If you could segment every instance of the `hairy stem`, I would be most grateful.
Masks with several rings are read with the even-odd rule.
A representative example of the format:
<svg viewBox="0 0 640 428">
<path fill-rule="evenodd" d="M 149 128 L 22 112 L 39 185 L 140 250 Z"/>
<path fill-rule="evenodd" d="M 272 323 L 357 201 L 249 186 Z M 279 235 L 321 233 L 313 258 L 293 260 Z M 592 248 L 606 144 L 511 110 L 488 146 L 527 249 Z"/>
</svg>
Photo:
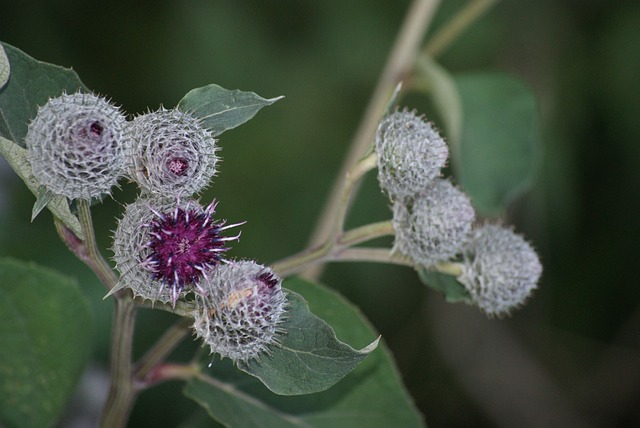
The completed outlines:
<svg viewBox="0 0 640 428">
<path fill-rule="evenodd" d="M 500 0 L 472 0 L 451 19 L 429 40 L 424 49 L 425 54 L 433 58 L 439 55 L 447 49 L 470 25 L 476 21 L 495 4 Z"/>
<path fill-rule="evenodd" d="M 73 238 L 68 233 L 74 234 L 70 230 L 56 221 L 56 227 L 60 236 L 70 249 L 95 272 L 98 277 L 109 290 L 113 288 L 118 283 L 118 278 L 100 252 L 96 242 L 89 201 L 79 199 L 77 202 L 79 219 L 85 239 L 81 242 L 84 244 L 80 247 L 78 243 L 73 247 L 69 244 L 74 242 Z M 62 226 L 67 230 L 61 229 Z"/>
<path fill-rule="evenodd" d="M 338 219 L 336 214 L 340 209 L 340 203 L 343 189 L 347 180 L 347 172 L 367 151 L 371 146 L 378 123 L 386 108 L 389 100 L 398 84 L 406 78 L 413 65 L 414 60 L 427 28 L 440 0 L 414 0 L 407 13 L 395 43 L 358 129 L 329 197 L 326 202 L 310 241 L 310 246 L 315 247 L 320 243 L 325 242 L 335 228 L 335 223 Z M 305 276 L 312 278 L 319 276 L 322 268 L 319 264 L 305 271 Z"/>
<path fill-rule="evenodd" d="M 116 428 L 125 427 L 130 413 L 137 396 L 137 391 L 133 383 L 131 357 L 135 322 L 136 308 L 132 299 L 127 296 L 114 298 L 115 302 L 112 335 L 110 389 L 107 401 L 102 413 L 100 424 L 101 428 Z"/>
</svg>

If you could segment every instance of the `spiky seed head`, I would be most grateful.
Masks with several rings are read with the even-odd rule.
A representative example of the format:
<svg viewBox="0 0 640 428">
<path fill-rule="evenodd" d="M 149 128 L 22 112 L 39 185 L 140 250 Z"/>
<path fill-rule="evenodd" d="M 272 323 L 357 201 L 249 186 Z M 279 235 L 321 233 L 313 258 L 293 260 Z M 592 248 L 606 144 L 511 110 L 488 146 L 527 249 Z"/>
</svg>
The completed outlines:
<svg viewBox="0 0 640 428">
<path fill-rule="evenodd" d="M 190 196 L 203 190 L 215 174 L 218 161 L 216 141 L 210 131 L 202 125 L 200 120 L 188 113 L 175 109 L 167 110 L 162 107 L 158 110 L 137 116 L 131 123 L 132 162 L 129 173 L 132 179 L 137 182 L 144 193 L 158 195 Z"/>
<path fill-rule="evenodd" d="M 286 298 L 281 286 L 281 279 L 269 268 L 251 261 L 242 261 L 223 265 L 213 272 L 205 295 L 197 295 L 196 299 L 200 302 L 199 308 L 194 315 L 194 329 L 197 336 L 203 339 L 210 348 L 211 353 L 216 353 L 224 357 L 228 357 L 235 362 L 257 359 L 262 353 L 267 352 L 271 346 L 278 343 L 279 324 L 283 321 L 286 305 Z"/>
<path fill-rule="evenodd" d="M 411 198 L 399 199 L 395 201 L 393 208 L 393 221 L 395 232 L 395 240 L 394 249 L 412 258 L 417 264 L 429 268 L 440 262 L 450 259 L 460 252 L 470 237 L 473 222 L 475 218 L 475 212 L 467 195 L 453 185 L 450 181 L 443 179 L 436 179 L 423 193 Z"/>
<path fill-rule="evenodd" d="M 472 302 L 488 315 L 500 317 L 509 314 L 513 310 L 521 306 L 537 287 L 538 281 L 542 273 L 542 267 L 538 255 L 527 241 L 511 229 L 496 224 L 487 224 L 474 231 L 473 236 L 463 253 L 463 274 L 457 279 L 463 284 L 470 294 Z"/>
<path fill-rule="evenodd" d="M 239 235 L 228 237 L 222 235 L 223 231 L 237 225 L 225 225 L 225 221 L 218 221 L 213 218 L 215 211 L 215 201 L 203 208 L 198 202 L 192 200 L 167 202 L 159 199 L 147 199 L 141 198 L 126 207 L 124 215 L 118 224 L 114 236 L 113 249 L 116 268 L 121 274 L 118 285 L 110 294 L 126 287 L 130 288 L 136 296 L 155 301 L 175 303 L 178 298 L 189 292 L 203 293 L 211 273 L 223 260 L 224 252 L 228 250 L 227 242 L 237 240 Z"/>
<path fill-rule="evenodd" d="M 51 99 L 39 108 L 36 116 L 29 125 L 25 140 L 28 151 L 28 158 L 37 181 L 51 192 L 72 199 L 89 199 L 110 193 L 111 189 L 125 172 L 128 156 L 126 152 L 127 129 L 126 118 L 118 108 L 105 99 L 93 94 L 79 92 L 72 94 L 65 94 Z"/>
<path fill-rule="evenodd" d="M 403 110 L 392 113 L 382 120 L 378 127 L 375 139 L 375 148 L 378 159 L 378 175 L 380 186 L 392 200 L 400 198 L 411 197 L 423 191 L 433 180 L 441 175 L 441 170 L 445 165 L 449 154 L 447 145 L 432 124 L 412 111 Z"/>
</svg>

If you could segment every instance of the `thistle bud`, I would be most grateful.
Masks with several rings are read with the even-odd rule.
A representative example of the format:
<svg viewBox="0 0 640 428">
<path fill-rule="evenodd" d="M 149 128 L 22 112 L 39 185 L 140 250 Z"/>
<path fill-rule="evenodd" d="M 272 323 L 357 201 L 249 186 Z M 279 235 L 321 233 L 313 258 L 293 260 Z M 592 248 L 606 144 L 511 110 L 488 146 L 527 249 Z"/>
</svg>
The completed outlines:
<svg viewBox="0 0 640 428">
<path fill-rule="evenodd" d="M 260 354 L 267 352 L 270 346 L 278 343 L 278 325 L 282 322 L 285 311 L 286 299 L 281 287 L 281 279 L 270 269 L 251 261 L 241 261 L 220 266 L 212 275 L 206 294 L 195 296 L 201 309 L 194 314 L 195 321 L 193 326 L 197 336 L 203 339 L 213 353 L 219 354 L 223 357 L 228 357 L 235 362 L 259 358 Z"/>
<path fill-rule="evenodd" d="M 394 249 L 412 258 L 417 264 L 429 268 L 440 262 L 450 259 L 460 252 L 470 236 L 475 213 L 468 197 L 448 180 L 438 179 L 422 193 L 413 198 L 409 198 L 395 201 L 393 208 L 393 222 L 396 235 Z"/>
<path fill-rule="evenodd" d="M 55 194 L 65 196 L 71 199 L 89 199 L 107 194 L 124 173 L 127 161 L 126 146 L 126 119 L 119 109 L 103 98 L 87 93 L 76 93 L 51 99 L 39 109 L 37 115 L 29 125 L 25 140 L 28 151 L 28 158 L 37 181 Z"/>
<path fill-rule="evenodd" d="M 410 197 L 423 191 L 435 178 L 439 177 L 448 157 L 448 148 L 445 142 L 431 123 L 418 116 L 413 112 L 402 110 L 394 113 L 383 119 L 379 125 L 375 139 L 375 148 L 378 158 L 378 175 L 380 186 L 392 200 L 401 198 Z"/>
<path fill-rule="evenodd" d="M 538 281 L 542 273 L 542 267 L 538 256 L 529 243 L 510 229 L 497 225 L 488 224 L 474 231 L 473 237 L 463 253 L 463 273 L 458 279 L 468 291 L 474 304 L 490 316 L 503 316 L 522 305 L 537 287 Z"/>
<path fill-rule="evenodd" d="M 162 109 L 137 116 L 131 123 L 132 163 L 129 174 L 145 193 L 156 195 L 190 196 L 204 189 L 216 173 L 218 147 L 212 133 L 201 124 L 200 120 L 189 114 L 176 109 L 168 110 Z"/>
<path fill-rule="evenodd" d="M 212 271 L 222 262 L 227 242 L 237 240 L 239 236 L 223 237 L 222 232 L 239 224 L 225 225 L 225 221 L 218 221 L 213 218 L 216 205 L 214 201 L 205 208 L 193 200 L 170 203 L 157 200 L 140 199 L 127 206 L 123 217 L 119 222 L 114 235 L 113 249 L 116 268 L 121 274 L 119 283 L 109 294 L 124 288 L 130 288 L 136 296 L 155 301 L 175 303 L 178 298 L 189 292 L 204 293 L 207 282 Z"/>
</svg>

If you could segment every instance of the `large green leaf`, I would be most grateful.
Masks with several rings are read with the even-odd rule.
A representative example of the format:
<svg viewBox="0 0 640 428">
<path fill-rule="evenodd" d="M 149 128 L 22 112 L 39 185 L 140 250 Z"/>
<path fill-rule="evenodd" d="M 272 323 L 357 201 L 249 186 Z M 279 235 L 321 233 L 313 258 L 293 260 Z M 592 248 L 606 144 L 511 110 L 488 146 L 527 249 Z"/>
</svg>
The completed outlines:
<svg viewBox="0 0 640 428">
<path fill-rule="evenodd" d="M 62 196 L 52 196 L 42 192 L 41 187 L 33 175 L 31 166 L 27 159 L 27 150 L 0 136 L 0 156 L 4 157 L 13 169 L 20 177 L 31 191 L 37 198 L 35 210 L 38 208 L 42 209 L 42 204 L 46 202 L 46 205 L 53 214 L 59 219 L 81 239 L 83 239 L 83 233 L 78 218 L 71 212 L 66 198 Z"/>
<path fill-rule="evenodd" d="M 29 122 L 35 117 L 38 106 L 45 104 L 49 98 L 58 96 L 65 92 L 72 93 L 85 88 L 75 71 L 36 60 L 13 46 L 2 43 L 9 62 L 11 71 L 8 82 L 4 88 L 0 89 L 0 136 L 10 140 L 24 147 L 24 140 Z"/>
<path fill-rule="evenodd" d="M 460 152 L 452 151 L 454 164 L 463 189 L 469 194 L 476 209 L 484 215 L 499 215 L 504 211 L 510 201 L 530 185 L 536 168 L 541 145 L 540 140 L 537 105 L 535 97 L 531 90 L 517 78 L 502 73 L 479 73 L 456 76 L 455 80 L 463 107 L 463 132 L 461 137 Z"/>
<path fill-rule="evenodd" d="M 238 363 L 239 368 L 258 378 L 273 392 L 284 395 L 295 395 L 319 392 L 327 389 L 339 381 L 356 367 L 378 344 L 378 339 L 359 351 L 338 340 L 334 331 L 327 323 L 310 312 L 307 304 L 301 296 L 289 291 L 287 298 L 289 306 L 286 319 L 281 328 L 287 333 L 282 336 L 280 345 L 272 349 L 269 355 L 264 355 L 259 361 L 255 360 L 245 363 Z"/>
<path fill-rule="evenodd" d="M 286 396 L 273 394 L 257 379 L 233 368 L 229 360 L 214 363 L 209 373 L 189 382 L 185 389 L 185 394 L 203 406 L 212 417 L 230 427 L 329 427 L 333 428 L 363 426 L 374 428 L 379 427 L 423 427 L 423 421 L 403 386 L 389 350 L 382 344 L 347 376 L 328 390 L 310 395 Z M 285 282 L 286 287 L 305 296 L 312 311 L 333 326 L 338 337 L 357 346 L 365 346 L 376 334 L 374 330 L 354 307 L 340 296 L 325 287 L 299 279 L 292 279 Z"/>
<path fill-rule="evenodd" d="M 0 375 L 0 426 L 33 428 L 51 426 L 60 415 L 90 355 L 91 341 L 91 318 L 88 305 L 74 282 L 52 271 L 35 265 L 8 259 L 0 259 Z"/>
<path fill-rule="evenodd" d="M 211 84 L 206 86 L 189 91 L 178 103 L 178 109 L 185 112 L 189 112 L 203 121 L 204 125 L 212 131 L 214 135 L 219 135 L 225 131 L 236 127 L 248 121 L 262 108 L 272 104 L 284 97 L 278 97 L 270 99 L 265 99 L 252 92 L 245 92 L 238 90 L 228 90 L 217 85 Z"/>
</svg>

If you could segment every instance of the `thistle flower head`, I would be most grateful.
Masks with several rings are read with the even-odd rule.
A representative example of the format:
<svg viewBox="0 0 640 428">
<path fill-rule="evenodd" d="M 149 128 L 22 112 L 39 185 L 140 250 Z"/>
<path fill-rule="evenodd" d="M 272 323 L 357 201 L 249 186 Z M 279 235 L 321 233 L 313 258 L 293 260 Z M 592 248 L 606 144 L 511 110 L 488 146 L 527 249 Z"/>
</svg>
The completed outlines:
<svg viewBox="0 0 640 428">
<path fill-rule="evenodd" d="M 445 142 L 430 122 L 426 122 L 423 118 L 410 111 L 402 110 L 391 114 L 382 120 L 378 127 L 375 139 L 375 148 L 378 158 L 378 176 L 380 185 L 393 201 L 398 198 L 410 197 L 423 191 L 435 178 L 439 177 L 448 157 L 448 148 Z"/>
<path fill-rule="evenodd" d="M 116 267 L 121 274 L 119 285 L 109 294 L 126 287 L 131 288 L 134 294 L 153 301 L 171 302 L 175 305 L 176 300 L 182 295 L 189 292 L 204 293 L 207 282 L 211 273 L 223 260 L 223 253 L 228 250 L 226 242 L 238 239 L 239 235 L 228 237 L 222 235 L 223 231 L 237 225 L 225 225 L 225 221 L 218 221 L 213 218 L 216 205 L 214 201 L 205 208 L 192 200 L 169 203 L 158 200 L 139 199 L 135 202 L 127 206 L 123 217 L 119 222 L 114 236 L 113 249 Z"/>
<path fill-rule="evenodd" d="M 201 302 L 200 309 L 194 314 L 195 321 L 193 326 L 197 336 L 203 339 L 213 353 L 219 354 L 223 357 L 228 357 L 235 362 L 256 359 L 264 352 L 268 352 L 270 346 L 278 343 L 278 325 L 282 322 L 286 304 L 286 299 L 281 287 L 281 280 L 271 269 L 251 261 L 241 261 L 220 266 L 212 275 L 205 295 L 199 295 L 195 298 Z"/>
<path fill-rule="evenodd" d="M 542 266 L 536 253 L 528 242 L 511 230 L 498 225 L 488 224 L 474 231 L 473 237 L 467 246 L 463 254 L 463 274 L 457 279 L 463 284 L 470 294 L 472 302 L 490 316 L 503 316 L 522 305 L 537 287 L 537 283 L 542 273 Z"/>
<path fill-rule="evenodd" d="M 109 193 L 111 188 L 124 173 L 128 157 L 126 153 L 126 119 L 119 109 L 105 99 L 92 94 L 79 92 L 74 94 L 64 94 L 49 101 L 38 109 L 37 115 L 29 125 L 25 140 L 28 151 L 28 158 L 37 181 L 53 193 L 73 199 L 89 199 Z"/>
<path fill-rule="evenodd" d="M 216 166 L 218 161 L 216 141 L 211 132 L 202 125 L 200 120 L 189 114 L 176 109 L 168 110 L 161 108 L 160 110 L 140 115 L 133 120 L 131 126 L 132 162 L 129 174 L 145 193 L 159 195 L 190 196 L 204 189 L 216 173 Z"/>
<path fill-rule="evenodd" d="M 393 222 L 396 235 L 394 248 L 404 254 L 411 257 L 416 263 L 427 268 L 453 257 L 460 252 L 470 236 L 475 213 L 468 197 L 448 180 L 437 179 L 422 193 L 413 198 L 399 199 L 395 201 L 393 208 Z"/>
</svg>

